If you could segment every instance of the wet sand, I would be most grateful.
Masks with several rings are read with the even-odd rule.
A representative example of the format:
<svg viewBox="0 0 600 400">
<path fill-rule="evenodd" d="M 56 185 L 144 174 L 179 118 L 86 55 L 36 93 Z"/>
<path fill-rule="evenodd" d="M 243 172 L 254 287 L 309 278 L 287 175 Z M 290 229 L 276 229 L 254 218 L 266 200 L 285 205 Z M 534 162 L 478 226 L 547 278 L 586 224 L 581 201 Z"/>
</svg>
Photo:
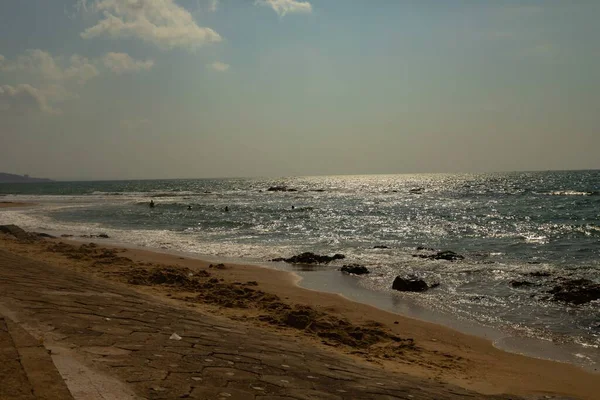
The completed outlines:
<svg viewBox="0 0 600 400">
<path fill-rule="evenodd" d="M 486 394 L 512 393 L 522 395 L 554 394 L 594 400 L 600 390 L 600 380 L 597 374 L 590 373 L 572 365 L 531 358 L 498 350 L 486 339 L 464 334 L 442 326 L 405 317 L 352 301 L 338 295 L 308 290 L 297 286 L 298 277 L 292 273 L 248 265 L 218 264 L 180 256 L 101 245 L 101 241 L 85 244 L 56 239 L 17 240 L 2 234 L 0 248 L 12 253 L 119 283 L 174 304 L 185 305 L 198 311 L 228 318 L 244 325 L 255 326 L 328 350 L 352 356 L 359 361 L 416 377 L 434 379 Z"/>
<path fill-rule="evenodd" d="M 0 209 L 3 208 L 25 207 L 32 206 L 35 204 L 31 203 L 20 202 L 4 201 L 0 201 Z"/>
</svg>

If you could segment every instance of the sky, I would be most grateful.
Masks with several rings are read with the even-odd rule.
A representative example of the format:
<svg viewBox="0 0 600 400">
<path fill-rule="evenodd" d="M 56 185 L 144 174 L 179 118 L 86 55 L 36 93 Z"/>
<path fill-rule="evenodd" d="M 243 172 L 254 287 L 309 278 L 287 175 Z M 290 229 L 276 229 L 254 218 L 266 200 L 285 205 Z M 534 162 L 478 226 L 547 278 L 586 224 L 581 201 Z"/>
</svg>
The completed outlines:
<svg viewBox="0 0 600 400">
<path fill-rule="evenodd" d="M 179 178 L 447 172 L 471 172 L 600 168 L 600 1 L 554 0 L 145 0 L 17 0 L 0 2 L 0 171 L 65 180 Z"/>
</svg>

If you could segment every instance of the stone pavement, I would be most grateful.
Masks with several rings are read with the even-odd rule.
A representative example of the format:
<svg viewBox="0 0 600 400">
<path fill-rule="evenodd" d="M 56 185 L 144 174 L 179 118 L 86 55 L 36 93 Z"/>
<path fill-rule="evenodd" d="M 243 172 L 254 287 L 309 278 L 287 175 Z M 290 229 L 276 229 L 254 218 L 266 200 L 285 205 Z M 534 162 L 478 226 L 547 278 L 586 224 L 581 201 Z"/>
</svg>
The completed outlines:
<svg viewBox="0 0 600 400">
<path fill-rule="evenodd" d="M 354 361 L 350 358 L 321 350 L 290 338 L 221 318 L 168 304 L 125 287 L 55 266 L 31 260 L 0 250 L 0 349 L 2 357 L 0 371 L 0 398 L 13 399 L 47 398 L 70 399 L 70 393 L 60 390 L 62 382 L 53 366 L 40 356 L 32 370 L 45 371 L 46 386 L 54 388 L 55 397 L 46 397 L 32 389 L 40 385 L 28 371 L 24 362 L 19 363 L 14 349 L 23 357 L 22 349 L 42 349 L 40 337 L 75 399 L 175 399 L 179 398 L 210 399 L 449 399 L 469 398 L 508 399 L 515 396 L 486 396 L 442 383 L 392 373 Z M 20 338 L 30 338 L 22 347 L 10 345 L 9 331 L 13 335 L 18 330 Z M 11 389 L 28 387 L 26 395 L 11 397 Z M 19 326 L 39 337 L 33 341 Z"/>
<path fill-rule="evenodd" d="M 17 325 L 4 317 L 0 317 L 0 399 L 22 400 L 45 399 L 72 399 L 71 394 L 54 365 L 48 352 L 41 343 Z"/>
</svg>

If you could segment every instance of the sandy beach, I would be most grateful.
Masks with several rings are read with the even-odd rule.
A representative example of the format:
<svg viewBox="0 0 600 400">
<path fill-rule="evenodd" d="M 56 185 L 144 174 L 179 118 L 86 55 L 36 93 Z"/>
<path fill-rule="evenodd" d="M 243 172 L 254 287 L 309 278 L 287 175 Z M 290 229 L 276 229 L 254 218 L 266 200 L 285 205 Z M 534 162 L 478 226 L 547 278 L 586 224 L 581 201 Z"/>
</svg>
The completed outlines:
<svg viewBox="0 0 600 400">
<path fill-rule="evenodd" d="M 240 324 L 255 327 L 320 348 L 349 356 L 360 362 L 413 377 L 430 379 L 455 385 L 484 394 L 507 393 L 526 396 L 548 394 L 594 400 L 600 388 L 599 376 L 571 365 L 521 356 L 496 349 L 488 340 L 464 334 L 442 326 L 404 317 L 351 301 L 337 295 L 308 290 L 297 286 L 298 277 L 291 273 L 247 265 L 217 264 L 180 256 L 103 245 L 100 239 L 90 243 L 68 241 L 63 238 L 35 238 L 30 235 L 19 239 L 3 233 L 0 242 L 0 249 L 25 259 L 37 260 L 101 280 L 116 282 L 171 304 L 184 305 L 198 312 L 221 316 Z"/>
</svg>

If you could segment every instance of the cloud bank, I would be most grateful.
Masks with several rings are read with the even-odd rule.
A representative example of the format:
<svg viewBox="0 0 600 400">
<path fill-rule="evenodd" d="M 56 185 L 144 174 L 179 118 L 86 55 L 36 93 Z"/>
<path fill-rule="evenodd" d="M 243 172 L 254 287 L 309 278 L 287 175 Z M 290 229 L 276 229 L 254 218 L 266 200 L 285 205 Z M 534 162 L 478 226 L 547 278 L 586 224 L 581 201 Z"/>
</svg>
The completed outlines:
<svg viewBox="0 0 600 400">
<path fill-rule="evenodd" d="M 8 85 L 4 85 L 0 86 L 0 114 L 5 113 L 13 113 L 20 114 L 27 113 L 32 111 L 37 112 L 46 112 L 51 113 L 56 112 L 47 103 L 46 97 L 39 89 L 27 84 L 19 84 L 14 86 Z"/>
<path fill-rule="evenodd" d="M 20 55 L 13 61 L 5 61 L 0 64 L 0 70 L 7 72 L 24 72 L 44 80 L 57 82 L 72 81 L 82 84 L 95 77 L 99 74 L 98 70 L 94 64 L 88 59 L 78 55 L 74 55 L 67 59 L 63 57 L 54 57 L 48 52 L 38 49 L 25 50 L 24 54 Z"/>
<path fill-rule="evenodd" d="M 155 62 L 151 60 L 141 61 L 133 59 L 132 57 L 125 53 L 121 53 L 109 52 L 103 58 L 103 62 L 104 66 L 113 72 L 117 74 L 121 74 L 129 72 L 136 72 L 144 70 L 148 70 L 152 68 Z"/>
<path fill-rule="evenodd" d="M 11 61 L 0 55 L 0 72 L 14 73 L 17 79 L 26 81 L 27 83 L 10 84 L 1 86 L 0 99 L 0 112 L 9 112 L 19 114 L 30 112 L 39 112 L 55 114 L 61 111 L 55 106 L 67 100 L 78 97 L 76 93 L 81 86 L 100 75 L 100 71 L 103 66 L 113 73 L 119 74 L 149 70 L 154 65 L 154 61 L 150 60 L 143 61 L 134 59 L 125 53 L 108 53 L 101 58 L 91 59 L 75 54 L 69 57 L 59 56 L 54 56 L 48 52 L 38 49 L 29 49 Z"/>
<path fill-rule="evenodd" d="M 218 42 L 222 40 L 221 36 L 210 28 L 198 26 L 190 13 L 184 8 L 178 5 L 172 0 L 98 0 L 94 5 L 94 11 L 102 13 L 102 17 L 97 24 L 85 30 L 81 35 L 85 39 L 101 37 L 118 38 L 137 38 L 153 44 L 163 49 L 178 48 L 183 48 L 191 50 L 206 44 Z"/>
</svg>

